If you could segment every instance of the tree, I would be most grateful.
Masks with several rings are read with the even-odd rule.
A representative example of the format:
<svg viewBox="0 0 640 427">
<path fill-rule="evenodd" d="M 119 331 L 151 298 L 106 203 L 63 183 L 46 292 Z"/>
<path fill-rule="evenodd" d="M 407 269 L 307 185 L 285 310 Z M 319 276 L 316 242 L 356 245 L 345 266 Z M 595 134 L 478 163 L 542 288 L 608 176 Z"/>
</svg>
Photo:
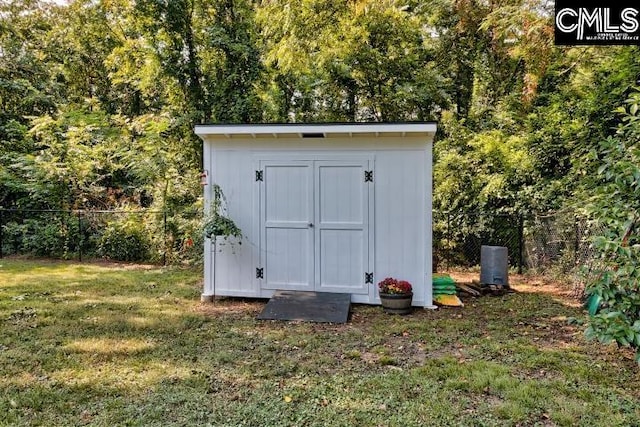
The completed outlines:
<svg viewBox="0 0 640 427">
<path fill-rule="evenodd" d="M 596 263 L 595 280 L 588 284 L 587 292 L 600 302 L 601 310 L 590 317 L 587 332 L 587 336 L 596 337 L 605 343 L 615 342 L 620 345 L 634 348 L 636 352 L 636 361 L 640 362 L 640 270 L 638 266 L 640 262 L 640 91 L 636 91 L 617 112 L 622 114 L 622 121 L 615 135 L 604 139 L 599 147 L 601 164 L 590 202 L 589 210 L 600 224 L 605 227 L 605 233 L 594 240 L 594 245 L 599 256 Z"/>
<path fill-rule="evenodd" d="M 308 121 L 372 121 L 433 120 L 448 101 L 442 86 L 442 77 L 434 65 L 429 39 L 421 20 L 406 4 L 394 1 L 384 2 L 376 1 L 326 2 L 315 0 L 304 1 L 296 8 L 290 7 L 289 2 L 276 0 L 265 3 L 258 11 L 258 22 L 261 26 L 270 78 L 265 94 L 281 120 Z"/>
<path fill-rule="evenodd" d="M 0 1 L 0 206 L 10 206 L 19 202 L 28 192 L 24 182 L 11 167 L 20 156 L 30 153 L 37 148 L 27 133 L 30 125 L 29 117 L 53 113 L 61 99 L 60 94 L 61 86 L 51 71 L 46 44 L 47 35 L 51 28 L 51 22 L 55 20 L 57 9 L 37 1 Z"/>
</svg>

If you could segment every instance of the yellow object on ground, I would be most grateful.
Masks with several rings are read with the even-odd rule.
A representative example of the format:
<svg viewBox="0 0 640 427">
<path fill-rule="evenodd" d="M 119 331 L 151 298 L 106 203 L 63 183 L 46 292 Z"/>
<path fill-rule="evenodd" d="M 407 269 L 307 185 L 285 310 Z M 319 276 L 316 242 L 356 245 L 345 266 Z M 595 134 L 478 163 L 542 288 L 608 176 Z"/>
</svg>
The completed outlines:
<svg viewBox="0 0 640 427">
<path fill-rule="evenodd" d="M 464 306 L 461 300 L 455 295 L 450 295 L 442 294 L 440 295 L 436 295 L 432 298 L 434 298 L 434 302 L 438 305 L 447 306 L 460 307 Z"/>
</svg>

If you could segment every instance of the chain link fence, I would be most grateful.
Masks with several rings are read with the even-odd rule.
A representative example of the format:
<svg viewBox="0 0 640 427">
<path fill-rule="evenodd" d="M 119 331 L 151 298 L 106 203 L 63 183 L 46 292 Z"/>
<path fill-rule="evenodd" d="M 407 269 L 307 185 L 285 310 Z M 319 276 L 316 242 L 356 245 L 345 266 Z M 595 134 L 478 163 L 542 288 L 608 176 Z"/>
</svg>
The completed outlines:
<svg viewBox="0 0 640 427">
<path fill-rule="evenodd" d="M 595 254 L 592 244 L 593 237 L 604 233 L 603 226 L 589 221 L 585 218 L 566 213 L 556 213 L 552 214 L 542 215 L 527 220 L 525 227 L 524 246 L 524 256 L 527 262 L 527 268 L 536 272 L 541 272 L 552 267 L 562 273 L 570 273 L 579 268 L 590 265 L 595 258 Z"/>
<path fill-rule="evenodd" d="M 508 248 L 510 265 L 522 271 L 524 267 L 523 246 L 523 222 L 522 217 L 517 215 L 495 214 L 443 212 L 434 212 L 433 221 L 434 258 L 436 269 L 446 270 L 457 267 L 471 267 L 480 265 L 481 246 L 485 245 L 496 246 L 504 246 Z"/>
<path fill-rule="evenodd" d="M 594 257 L 591 241 L 593 237 L 603 232 L 602 228 L 572 213 L 560 212 L 525 216 L 517 214 L 501 214 L 479 213 L 475 214 L 448 212 L 434 212 L 434 261 L 436 268 L 444 270 L 459 267 L 471 267 L 480 265 L 481 245 L 504 246 L 508 248 L 510 265 L 520 273 L 526 270 L 539 274 L 550 272 L 576 275 L 590 265 Z"/>
<path fill-rule="evenodd" d="M 179 213 L 153 210 L 90 211 L 86 210 L 38 210 L 0 209 L 0 257 L 10 255 L 25 255 L 79 260 L 99 258 L 122 261 L 165 263 L 185 262 L 202 262 L 203 233 L 201 229 L 202 211 L 195 207 Z M 585 219 L 566 212 L 526 216 L 510 214 L 433 212 L 434 267 L 436 271 L 462 267 L 466 268 L 480 266 L 481 245 L 504 246 L 508 248 L 510 266 L 520 272 L 529 271 L 539 274 L 547 272 L 573 274 L 590 263 L 594 256 L 591 244 L 592 237 L 604 231 Z"/>
<path fill-rule="evenodd" d="M 165 264 L 184 261 L 197 262 L 201 260 L 203 239 L 201 230 L 202 212 L 195 208 L 177 213 L 153 210 L 44 210 L 22 209 L 0 209 L 0 257 L 11 255 L 22 255 L 82 260 L 99 258 L 120 261 L 161 263 Z"/>
</svg>

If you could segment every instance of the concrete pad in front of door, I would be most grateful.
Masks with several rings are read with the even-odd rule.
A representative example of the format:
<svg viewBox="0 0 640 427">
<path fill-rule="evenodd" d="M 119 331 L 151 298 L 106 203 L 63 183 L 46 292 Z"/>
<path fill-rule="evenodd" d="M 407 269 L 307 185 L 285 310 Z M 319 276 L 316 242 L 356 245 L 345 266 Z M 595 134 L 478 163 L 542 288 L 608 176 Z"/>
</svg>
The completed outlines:
<svg viewBox="0 0 640 427">
<path fill-rule="evenodd" d="M 351 298 L 350 294 L 346 294 L 319 292 L 287 291 L 283 290 L 278 290 L 272 297 L 257 318 L 261 320 L 292 320 L 325 323 L 346 323 L 349 315 Z"/>
</svg>

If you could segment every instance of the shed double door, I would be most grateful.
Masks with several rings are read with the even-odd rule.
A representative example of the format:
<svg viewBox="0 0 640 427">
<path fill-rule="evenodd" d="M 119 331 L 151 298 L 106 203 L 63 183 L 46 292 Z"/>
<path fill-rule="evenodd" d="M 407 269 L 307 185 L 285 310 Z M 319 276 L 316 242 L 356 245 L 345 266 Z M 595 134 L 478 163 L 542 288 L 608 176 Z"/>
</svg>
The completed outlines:
<svg viewBox="0 0 640 427">
<path fill-rule="evenodd" d="M 366 274 L 369 270 L 371 256 L 370 239 L 370 204 L 373 193 L 372 184 L 367 176 L 372 160 L 354 159 L 329 160 L 261 161 L 260 214 L 262 287 L 266 289 L 280 289 L 361 294 L 367 294 Z"/>
</svg>

